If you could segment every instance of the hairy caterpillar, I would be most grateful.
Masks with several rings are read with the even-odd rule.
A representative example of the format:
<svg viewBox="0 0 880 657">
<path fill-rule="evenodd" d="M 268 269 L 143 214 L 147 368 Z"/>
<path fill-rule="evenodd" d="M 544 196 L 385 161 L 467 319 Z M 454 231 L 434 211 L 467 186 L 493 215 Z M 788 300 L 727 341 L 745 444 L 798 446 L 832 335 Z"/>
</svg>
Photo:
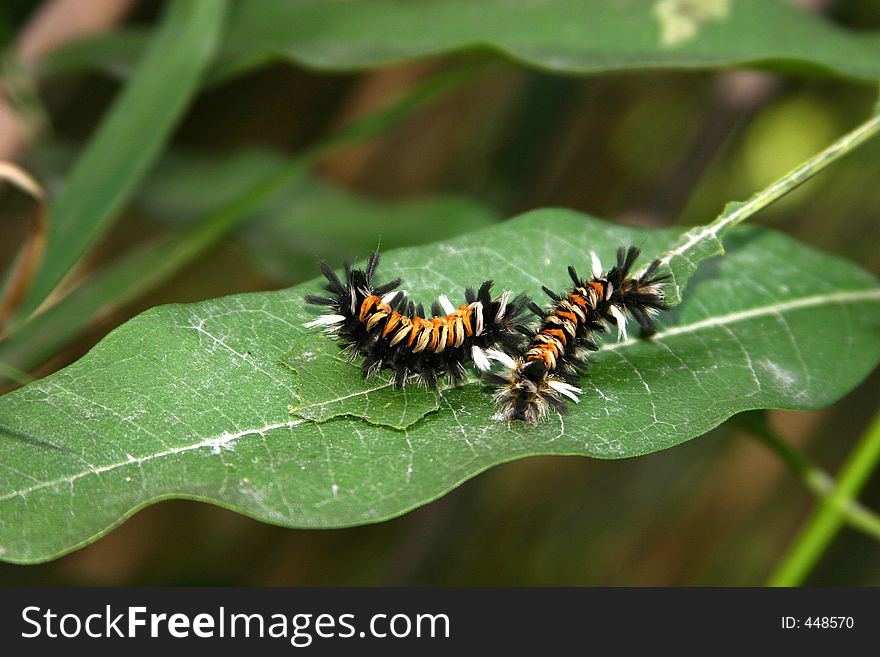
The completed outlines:
<svg viewBox="0 0 880 657">
<path fill-rule="evenodd" d="M 502 374 L 486 373 L 487 380 L 498 386 L 493 396 L 499 410 L 497 417 L 508 421 L 521 420 L 531 424 L 537 423 L 551 408 L 564 413 L 567 409 L 565 398 L 578 402 L 581 389 L 576 386 L 581 374 L 587 371 L 587 362 L 578 356 L 578 351 L 598 349 L 591 339 L 593 334 L 603 332 L 608 324 L 615 324 L 621 337 L 625 339 L 627 318 L 631 317 L 639 323 L 645 336 L 655 333 L 654 318 L 660 311 L 668 309 L 661 284 L 669 278 L 668 274 L 656 275 L 660 260 L 654 260 L 640 273 L 631 276 L 630 271 L 640 252 L 637 247 L 618 248 L 616 265 L 605 274 L 596 254 L 592 254 L 592 279 L 582 280 L 571 265 L 568 269 L 573 285 L 562 295 L 542 287 L 553 303 L 545 310 L 533 303 L 528 306 L 541 320 L 537 330 L 527 332 L 529 339 L 527 346 L 519 356 L 506 362 L 508 369 Z"/>
<path fill-rule="evenodd" d="M 444 294 L 432 306 L 432 317 L 426 318 L 422 304 L 414 305 L 402 291 L 395 291 L 401 284 L 399 277 L 383 285 L 374 285 L 373 279 L 379 262 L 379 252 L 372 252 L 365 270 L 353 269 L 346 263 L 343 282 L 324 261 L 318 265 L 328 282 L 325 287 L 328 296 L 306 295 L 305 302 L 329 308 L 327 313 L 305 325 L 310 328 L 320 326 L 337 339 L 351 358 L 364 357 L 362 368 L 365 377 L 384 369 L 392 370 L 392 384 L 398 388 L 413 376 L 432 389 L 443 375 L 456 382 L 465 376 L 465 364 L 472 362 L 481 371 L 490 370 L 490 359 L 511 360 L 505 352 L 516 353 L 523 329 L 519 319 L 530 300 L 522 294 L 512 299 L 508 290 L 494 299 L 490 297 L 492 281 L 485 281 L 477 291 L 469 287 L 465 293 L 465 304 L 455 308 Z"/>
</svg>

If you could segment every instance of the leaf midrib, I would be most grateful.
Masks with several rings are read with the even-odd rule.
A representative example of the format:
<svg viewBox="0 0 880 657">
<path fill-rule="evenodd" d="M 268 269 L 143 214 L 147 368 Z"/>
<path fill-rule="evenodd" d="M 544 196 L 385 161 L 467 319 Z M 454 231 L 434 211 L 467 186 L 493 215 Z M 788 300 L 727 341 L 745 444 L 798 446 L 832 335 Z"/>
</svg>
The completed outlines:
<svg viewBox="0 0 880 657">
<path fill-rule="evenodd" d="M 779 315 L 788 311 L 830 303 L 841 303 L 849 301 L 880 301 L 880 288 L 868 289 L 812 296 L 736 312 L 662 330 L 652 336 L 653 341 L 710 328 L 724 326 L 757 317 Z M 599 351 L 614 350 L 641 342 L 639 338 L 631 338 L 624 341 L 603 343 L 599 347 Z"/>
<path fill-rule="evenodd" d="M 42 489 L 55 487 L 65 484 L 69 484 L 89 474 L 99 475 L 129 465 L 138 465 L 157 459 L 210 447 L 214 453 L 218 453 L 223 449 L 245 435 L 256 434 L 263 435 L 267 432 L 276 429 L 293 427 L 309 421 L 305 419 L 299 418 L 294 420 L 266 425 L 262 427 L 248 429 L 232 433 L 227 432 L 217 437 L 206 439 L 197 443 L 171 448 L 158 452 L 138 457 L 127 455 L 127 460 L 99 466 L 93 466 L 87 469 L 68 476 L 38 484 L 0 496 L 0 503 L 15 497 L 25 497 L 31 493 Z"/>
</svg>

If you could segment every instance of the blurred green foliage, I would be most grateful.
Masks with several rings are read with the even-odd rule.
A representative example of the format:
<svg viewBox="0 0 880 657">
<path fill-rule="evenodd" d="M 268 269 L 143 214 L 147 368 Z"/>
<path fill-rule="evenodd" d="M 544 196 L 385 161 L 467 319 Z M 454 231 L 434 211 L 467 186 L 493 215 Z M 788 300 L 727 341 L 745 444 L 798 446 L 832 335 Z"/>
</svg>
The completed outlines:
<svg viewBox="0 0 880 657">
<path fill-rule="evenodd" d="M 451 233 L 531 208 L 563 205 L 635 225 L 706 224 L 730 199 L 741 199 L 864 118 L 876 101 L 876 86 L 816 77 L 734 71 L 630 73 L 581 78 L 557 77 L 497 61 L 489 74 L 404 117 L 378 138 L 323 159 L 310 181 L 293 184 L 262 216 L 146 295 L 96 314 L 89 331 L 34 371 L 44 375 L 76 359 L 112 327 L 151 305 L 287 285 L 310 278 L 316 258 L 359 257 L 376 245 L 378 231 L 402 244 L 434 241 L 431 235 L 410 235 L 400 225 L 412 207 L 434 207 L 440 194 L 472 212 L 473 220 L 442 227 Z M 381 525 L 329 531 L 284 530 L 194 502 L 167 502 L 141 512 L 101 541 L 54 563 L 29 568 L 0 564 L 0 582 L 7 584 L 488 584 L 511 585 L 755 584 L 762 581 L 785 550 L 813 500 L 770 454 L 729 422 L 701 440 L 650 456 L 618 462 L 538 457 L 493 469 L 433 504 Z M 413 84 L 429 71 L 461 62 L 455 56 L 354 74 L 314 73 L 287 62 L 257 69 L 206 90 L 190 108 L 160 162 L 83 265 L 79 278 L 146 241 L 165 237 L 241 182 L 270 170 L 276 153 L 289 156 Z M 876 274 L 880 269 L 880 143 L 873 141 L 756 218 L 823 250 L 843 255 Z M 100 66 L 40 80 L 52 127 L 23 159 L 54 192 L 68 175 L 67 160 L 49 154 L 80 143 L 105 111 L 119 84 L 104 77 Z M 770 413 L 776 430 L 833 473 L 877 410 L 877 373 L 847 398 L 821 413 Z M 821 585 L 880 585 L 880 551 L 872 540 L 845 529 L 809 581 Z M 826 18 L 852 30 L 880 30 L 880 10 L 872 0 L 830 2 Z M 0 7 L 0 45 L 8 48 L 39 4 L 36 0 L 15 0 Z M 334 223 L 323 236 L 305 230 L 322 216 L 306 214 L 315 195 L 332 200 L 325 208 Z M 158 19 L 157 7 L 142 2 L 128 23 L 145 33 Z M 21 207 L 0 203 L 0 221 L 18 231 Z M 880 482 L 875 475 L 860 498 L 868 507 L 880 507 Z M 11 261 L 15 242 L 0 243 L 0 263 Z M 368 207 L 366 225 L 352 207 Z M 285 225 L 304 237 L 290 240 Z"/>
</svg>

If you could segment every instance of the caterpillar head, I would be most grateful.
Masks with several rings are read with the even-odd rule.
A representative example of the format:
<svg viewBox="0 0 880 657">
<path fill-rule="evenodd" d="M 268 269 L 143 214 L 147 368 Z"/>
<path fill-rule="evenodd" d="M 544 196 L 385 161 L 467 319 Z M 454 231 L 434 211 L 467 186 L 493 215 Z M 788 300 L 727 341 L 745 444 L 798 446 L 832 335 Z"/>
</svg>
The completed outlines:
<svg viewBox="0 0 880 657">
<path fill-rule="evenodd" d="M 548 373 L 542 361 L 516 359 L 513 367 L 502 374 L 489 373 L 486 379 L 498 386 L 493 396 L 498 409 L 494 419 L 509 421 L 520 420 L 530 424 L 536 424 L 552 409 L 564 415 L 567 411 L 566 397 L 576 403 L 580 400 L 576 396 L 583 391 L 553 374 Z"/>
</svg>

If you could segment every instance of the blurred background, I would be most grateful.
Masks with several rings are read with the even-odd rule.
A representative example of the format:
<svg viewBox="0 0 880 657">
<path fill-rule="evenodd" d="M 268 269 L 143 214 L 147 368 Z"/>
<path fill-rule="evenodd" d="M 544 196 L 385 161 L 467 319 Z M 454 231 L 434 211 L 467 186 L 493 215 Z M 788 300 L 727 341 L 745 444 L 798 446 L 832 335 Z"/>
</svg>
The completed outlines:
<svg viewBox="0 0 880 657">
<path fill-rule="evenodd" d="M 201 92 L 147 180 L 75 277 L 85 278 L 125 250 L 182 229 L 321 140 L 444 71 L 479 70 L 445 93 L 394 119 L 376 136 L 328 154 L 280 195 L 182 269 L 135 299 L 103 305 L 84 330 L 22 368 L 37 377 L 77 360 L 110 329 L 150 306 L 295 285 L 314 277 L 316 259 L 362 258 L 381 236 L 383 249 L 436 241 L 539 207 L 565 206 L 624 224 L 656 226 L 707 223 L 731 200 L 743 200 L 865 119 L 876 100 L 876 87 L 827 78 L 778 75 L 754 71 L 607 74 L 583 78 L 539 73 L 484 54 L 419 61 L 358 74 L 319 73 L 287 63 L 266 65 Z M 171 501 L 147 508 L 98 541 L 66 557 L 39 566 L 0 565 L 0 583 L 7 585 L 145 584 L 166 585 L 760 585 L 785 551 L 816 501 L 775 456 L 733 421 L 673 450 L 614 463 L 571 457 L 531 458 L 494 468 L 433 503 L 382 524 L 328 531 L 279 529 L 200 502 Z M 40 76 L 18 77 L 7 57 L 3 81 L 17 92 L 0 111 L 0 158 L 19 161 L 53 193 L 120 87 L 115 62 L 83 67 L 55 60 Z M 872 141 L 754 219 L 817 248 L 844 256 L 876 274 L 880 271 L 880 140 Z M 0 51 L 31 61 L 51 61 L 52 51 L 81 34 L 154 24 L 161 12 L 162 2 L 4 0 L 0 9 Z M 770 412 L 769 421 L 783 438 L 833 474 L 877 411 L 877 372 L 846 398 L 821 412 Z M 813 585 L 880 585 L 880 548 L 866 536 L 844 528 L 809 579 Z M 7 189 L 0 197 L 0 269 L 11 262 L 26 231 L 28 199 Z M 880 5 L 874 0 L 806 3 L 832 21 L 854 29 L 880 29 Z M 44 19 L 52 6 L 75 5 L 77 21 Z M 880 509 L 880 478 L 874 476 L 860 500 Z M 0 393 L 20 384 L 7 378 Z"/>
</svg>

